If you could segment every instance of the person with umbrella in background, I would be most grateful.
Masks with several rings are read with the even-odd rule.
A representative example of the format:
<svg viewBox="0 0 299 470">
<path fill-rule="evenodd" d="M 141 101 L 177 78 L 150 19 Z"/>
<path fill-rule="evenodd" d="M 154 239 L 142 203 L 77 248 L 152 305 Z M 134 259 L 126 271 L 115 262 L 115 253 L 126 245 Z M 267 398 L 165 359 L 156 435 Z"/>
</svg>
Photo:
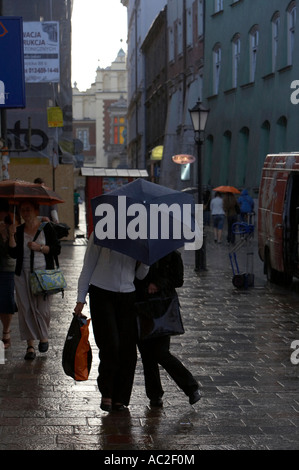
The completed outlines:
<svg viewBox="0 0 299 470">
<path fill-rule="evenodd" d="M 129 404 L 133 383 L 137 358 L 136 346 L 137 342 L 137 331 L 134 307 L 135 299 L 135 290 L 134 281 L 135 275 L 140 279 L 144 278 L 148 271 L 149 267 L 141 262 L 137 268 L 136 260 L 126 255 L 98 245 L 94 244 L 94 232 L 92 232 L 88 243 L 83 266 L 78 282 L 78 292 L 77 301 L 74 311 L 74 315 L 81 316 L 87 294 L 89 293 L 90 308 L 94 337 L 99 350 L 100 365 L 99 363 L 98 387 L 102 397 L 100 406 L 103 411 L 123 411 Z"/>
<path fill-rule="evenodd" d="M 34 256 L 34 267 L 41 269 L 54 269 L 54 259 L 60 254 L 60 245 L 55 232 L 50 224 L 46 224 L 39 233 L 35 241 L 33 241 L 40 226 L 38 199 L 29 199 L 23 198 L 20 203 L 20 215 L 25 222 L 18 226 L 14 223 L 9 226 L 9 255 L 16 260 L 15 277 L 15 284 L 18 309 L 19 325 L 21 339 L 27 341 L 27 350 L 24 359 L 29 360 L 33 360 L 36 356 L 34 344 L 34 340 L 39 340 L 38 350 L 45 353 L 48 349 L 48 335 L 50 323 L 50 318 L 51 296 L 36 296 L 32 294 L 30 286 L 30 264 L 31 252 Z"/>
<path fill-rule="evenodd" d="M 224 193 L 223 202 L 223 206 L 227 219 L 227 240 L 228 244 L 234 244 L 235 242 L 235 234 L 233 230 L 233 224 L 237 222 L 238 218 L 238 211 L 239 207 L 237 202 L 233 193 L 229 192 L 225 192 L 227 193 Z"/>
</svg>

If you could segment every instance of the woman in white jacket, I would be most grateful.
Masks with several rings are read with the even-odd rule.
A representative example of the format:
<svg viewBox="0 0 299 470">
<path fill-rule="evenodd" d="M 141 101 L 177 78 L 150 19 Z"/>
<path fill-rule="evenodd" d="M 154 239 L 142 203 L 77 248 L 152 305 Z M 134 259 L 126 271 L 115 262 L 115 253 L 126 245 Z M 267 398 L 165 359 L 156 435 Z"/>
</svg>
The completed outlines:
<svg viewBox="0 0 299 470">
<path fill-rule="evenodd" d="M 122 410 L 129 404 L 132 388 L 137 358 L 136 344 L 137 340 L 137 331 L 134 305 L 135 301 L 135 287 L 134 282 L 135 276 L 139 279 L 143 279 L 148 273 L 149 267 L 141 263 L 136 267 L 137 263 L 133 258 L 94 244 L 94 232 L 90 237 L 85 255 L 83 267 L 78 282 L 78 292 L 77 303 L 73 313 L 80 316 L 88 293 L 89 293 L 90 308 L 94 337 L 99 350 L 100 359 L 98 380 L 98 387 L 102 397 L 100 408 L 105 411 Z"/>
</svg>

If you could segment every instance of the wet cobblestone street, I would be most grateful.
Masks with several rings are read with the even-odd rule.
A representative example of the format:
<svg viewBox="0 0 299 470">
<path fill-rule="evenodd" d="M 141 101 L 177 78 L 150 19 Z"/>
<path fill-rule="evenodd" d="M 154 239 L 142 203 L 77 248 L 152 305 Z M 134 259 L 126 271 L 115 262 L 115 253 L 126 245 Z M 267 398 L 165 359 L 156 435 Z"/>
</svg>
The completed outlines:
<svg viewBox="0 0 299 470">
<path fill-rule="evenodd" d="M 127 412 L 107 414 L 99 409 L 100 398 L 96 382 L 98 361 L 96 348 L 91 330 L 90 339 L 93 350 L 93 363 L 89 381 L 77 383 L 64 374 L 61 364 L 62 349 L 76 300 L 77 280 L 81 269 L 86 246 L 82 238 L 73 243 L 63 243 L 60 264 L 68 282 L 64 300 L 57 294 L 53 299 L 50 345 L 47 355 L 38 353 L 33 362 L 24 362 L 25 344 L 20 341 L 16 313 L 12 327 L 12 346 L 6 353 L 6 363 L 0 365 L 0 450 L 104 450 L 108 451 L 159 450 L 174 450 L 178 453 L 186 451 L 232 449 L 236 450 L 299 449 L 299 366 L 291 363 L 291 342 L 299 339 L 299 290 L 297 281 L 288 289 L 268 284 L 262 272 L 262 266 L 257 256 L 255 242 L 255 286 L 245 290 L 237 290 L 232 283 L 232 275 L 226 244 L 214 245 L 211 230 L 207 232 L 207 271 L 198 274 L 194 272 L 193 253 L 185 251 L 185 285 L 178 290 L 186 334 L 172 338 L 172 352 L 179 357 L 199 381 L 203 396 L 199 402 L 191 407 L 187 398 L 162 369 L 161 374 L 165 392 L 162 409 L 150 409 L 145 393 L 141 362 L 139 357 L 130 407 Z"/>
</svg>

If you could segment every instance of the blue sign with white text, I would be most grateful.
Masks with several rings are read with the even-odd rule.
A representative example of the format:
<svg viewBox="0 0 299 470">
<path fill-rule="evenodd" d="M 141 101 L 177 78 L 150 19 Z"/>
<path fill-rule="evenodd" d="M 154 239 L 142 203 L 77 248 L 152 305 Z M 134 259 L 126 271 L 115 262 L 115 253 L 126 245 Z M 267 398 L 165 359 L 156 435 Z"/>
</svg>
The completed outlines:
<svg viewBox="0 0 299 470">
<path fill-rule="evenodd" d="M 0 17 L 0 108 L 21 108 L 25 107 L 25 87 L 24 64 L 23 31 L 23 21 L 21 17 Z"/>
</svg>

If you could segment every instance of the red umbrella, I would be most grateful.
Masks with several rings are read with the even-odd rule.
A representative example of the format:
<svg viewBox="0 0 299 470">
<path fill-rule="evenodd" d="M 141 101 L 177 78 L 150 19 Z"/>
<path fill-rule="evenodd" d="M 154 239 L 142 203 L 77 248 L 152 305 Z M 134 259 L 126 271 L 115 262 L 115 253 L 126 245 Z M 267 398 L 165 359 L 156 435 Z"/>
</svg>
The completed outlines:
<svg viewBox="0 0 299 470">
<path fill-rule="evenodd" d="M 17 180 L 6 180 L 0 182 L 0 198 L 4 198 L 8 199 L 11 204 L 19 204 L 22 200 L 29 199 L 36 200 L 37 203 L 43 205 L 52 205 L 65 202 L 59 195 L 46 186 L 16 179 Z"/>
<path fill-rule="evenodd" d="M 220 186 L 215 188 L 214 187 L 213 191 L 233 193 L 236 194 L 240 194 L 240 191 L 236 188 L 232 186 Z"/>
</svg>

